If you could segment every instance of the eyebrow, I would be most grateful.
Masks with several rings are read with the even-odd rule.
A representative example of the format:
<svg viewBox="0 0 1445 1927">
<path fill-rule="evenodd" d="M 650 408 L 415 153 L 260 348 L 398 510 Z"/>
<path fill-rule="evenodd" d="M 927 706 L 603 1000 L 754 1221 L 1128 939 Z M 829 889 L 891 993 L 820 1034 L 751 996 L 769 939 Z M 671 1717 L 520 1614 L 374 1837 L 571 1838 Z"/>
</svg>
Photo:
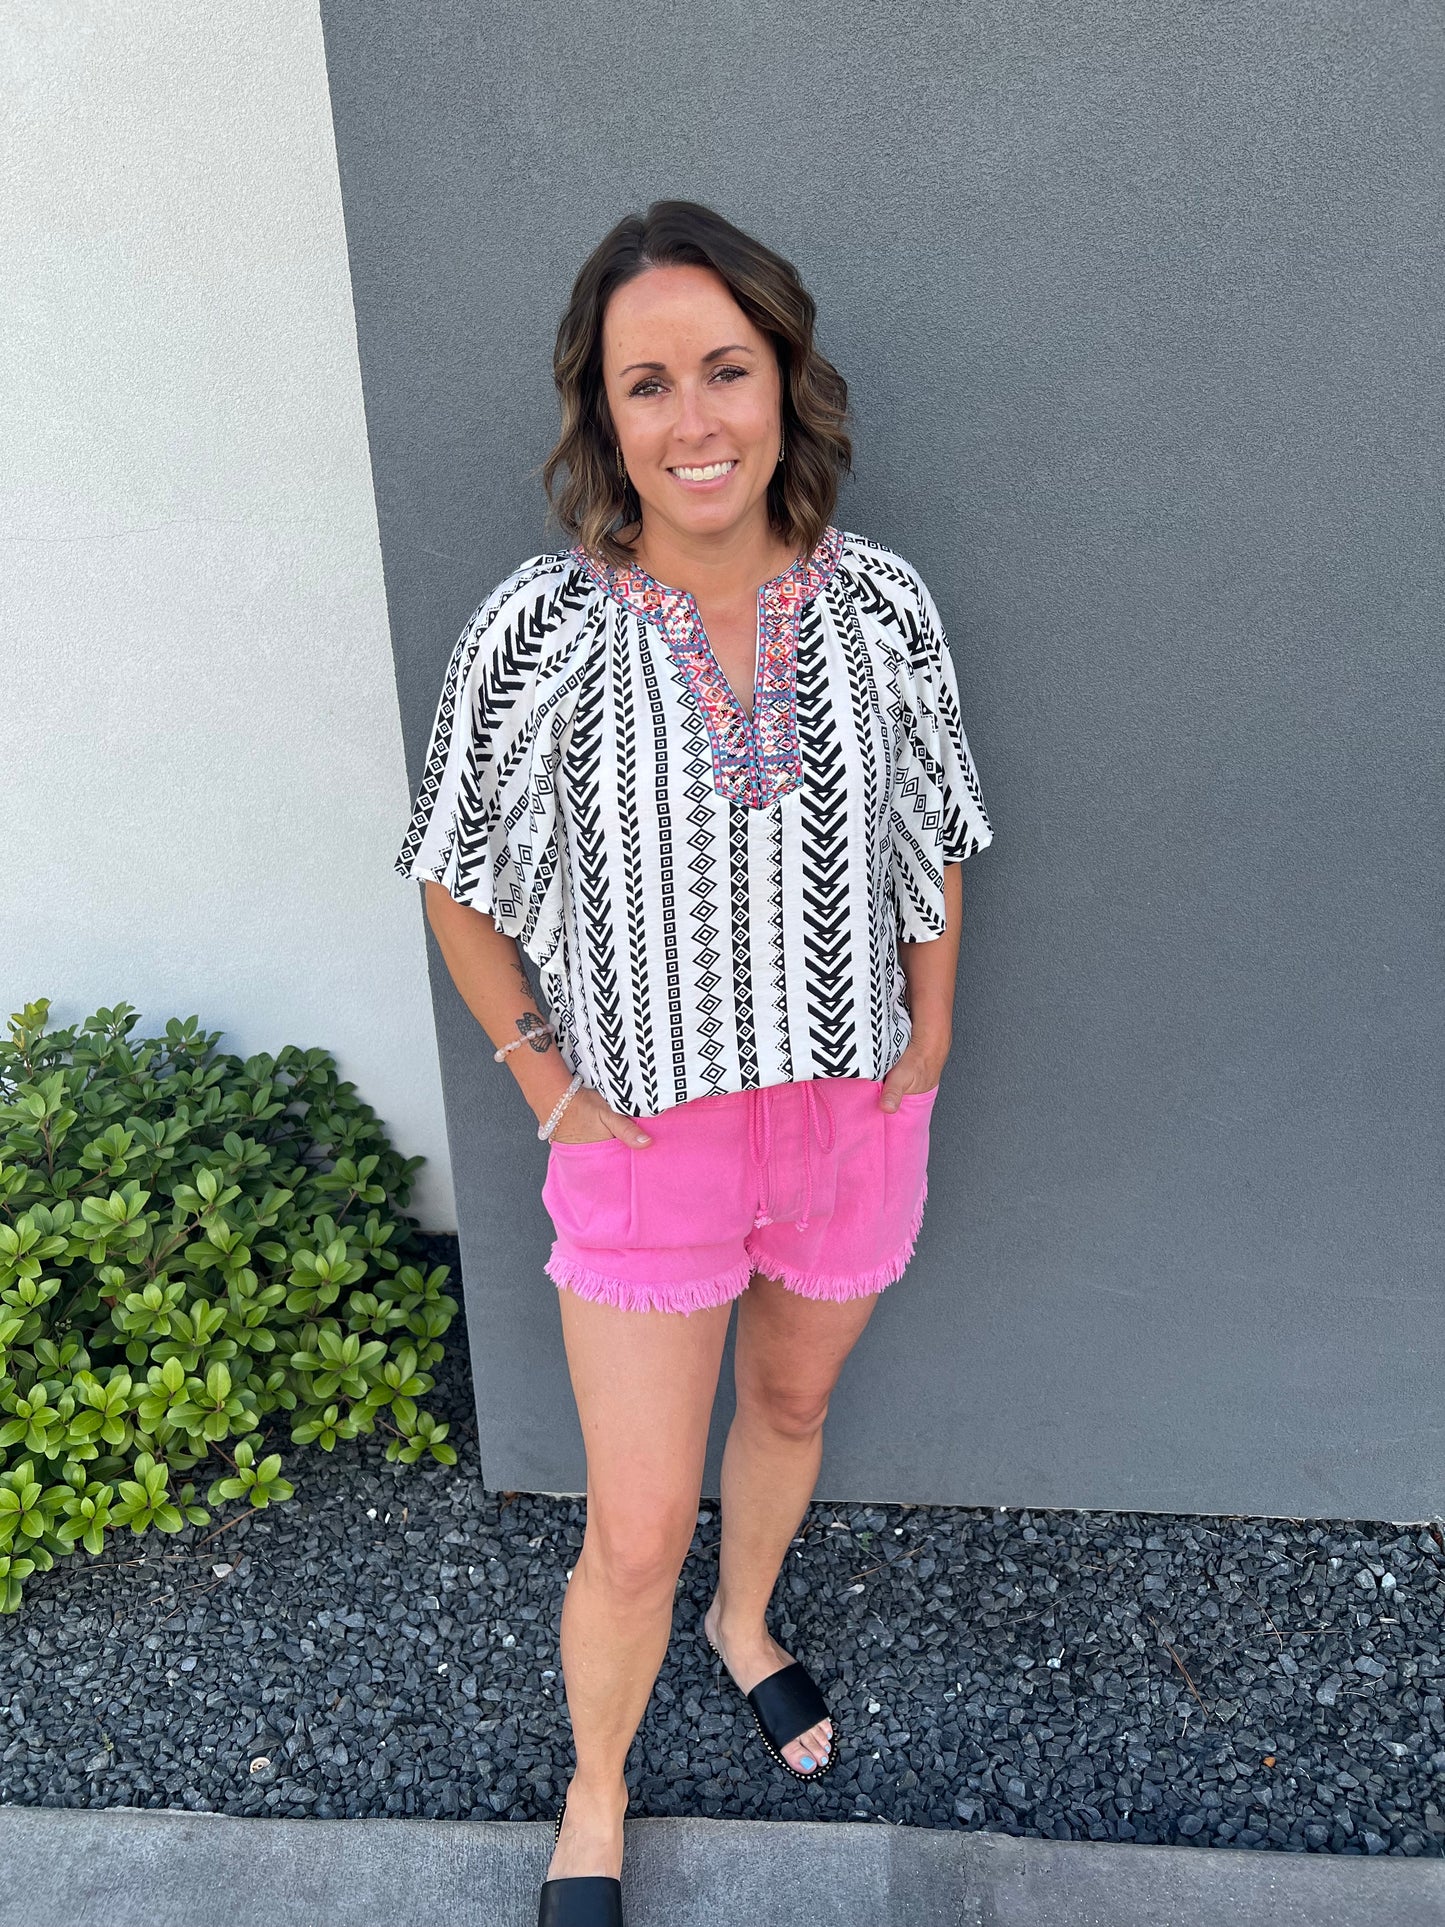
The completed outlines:
<svg viewBox="0 0 1445 1927">
<path fill-rule="evenodd" d="M 703 363 L 710 363 L 729 353 L 740 352 L 750 354 L 755 352 L 744 344 L 729 344 L 713 349 L 702 357 Z M 620 371 L 621 376 L 638 369 L 665 371 L 666 364 L 661 362 L 638 362 L 627 366 Z"/>
</svg>

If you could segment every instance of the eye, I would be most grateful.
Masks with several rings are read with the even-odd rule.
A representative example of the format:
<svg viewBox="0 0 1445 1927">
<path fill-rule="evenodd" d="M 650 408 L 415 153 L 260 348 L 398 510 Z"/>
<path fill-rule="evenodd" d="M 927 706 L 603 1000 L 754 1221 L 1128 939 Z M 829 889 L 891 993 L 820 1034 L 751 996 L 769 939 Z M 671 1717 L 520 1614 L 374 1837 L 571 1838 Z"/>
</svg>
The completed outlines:
<svg viewBox="0 0 1445 1927">
<path fill-rule="evenodd" d="M 635 397 L 644 395 L 647 391 L 660 385 L 656 377 L 645 377 L 630 388 L 629 395 Z M 726 364 L 714 371 L 713 380 L 722 375 L 738 378 L 746 377 L 748 370 L 733 364 Z"/>
</svg>

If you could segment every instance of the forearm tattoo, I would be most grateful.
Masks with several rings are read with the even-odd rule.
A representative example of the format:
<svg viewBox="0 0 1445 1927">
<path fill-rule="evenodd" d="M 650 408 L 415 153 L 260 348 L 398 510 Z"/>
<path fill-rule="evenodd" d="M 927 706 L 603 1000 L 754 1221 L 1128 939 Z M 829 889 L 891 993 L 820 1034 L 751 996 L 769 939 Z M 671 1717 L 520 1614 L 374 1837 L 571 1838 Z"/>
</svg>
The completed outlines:
<svg viewBox="0 0 1445 1927">
<path fill-rule="evenodd" d="M 516 1028 L 527 1040 L 528 1048 L 537 1054 L 544 1054 L 554 1048 L 554 1040 L 550 1031 L 545 1026 L 545 1021 L 537 1011 L 531 1010 L 522 1013 L 516 1020 Z M 520 948 L 515 955 L 515 968 L 529 996 L 533 995 L 532 985 L 528 977 Z"/>
<path fill-rule="evenodd" d="M 527 1038 L 528 1046 L 535 1054 L 544 1054 L 554 1048 L 554 1040 L 550 1031 L 545 1027 L 545 1021 L 537 1012 L 525 1012 L 516 1021 L 516 1028 Z"/>
</svg>

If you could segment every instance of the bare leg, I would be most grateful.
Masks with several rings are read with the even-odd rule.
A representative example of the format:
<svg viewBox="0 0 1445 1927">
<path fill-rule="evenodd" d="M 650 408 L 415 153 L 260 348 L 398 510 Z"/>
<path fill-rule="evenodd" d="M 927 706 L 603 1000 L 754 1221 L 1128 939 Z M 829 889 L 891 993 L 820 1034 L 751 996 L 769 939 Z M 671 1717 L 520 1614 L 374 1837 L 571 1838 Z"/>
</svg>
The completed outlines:
<svg viewBox="0 0 1445 1927">
<path fill-rule="evenodd" d="M 705 1617 L 706 1630 L 740 1689 L 746 1692 L 792 1660 L 766 1630 L 765 1616 L 784 1559 L 814 1490 L 821 1460 L 823 1420 L 841 1368 L 877 1304 L 878 1294 L 841 1302 L 814 1300 L 787 1291 L 781 1283 L 756 1272 L 740 1302 L 735 1358 L 737 1409 L 726 1443 L 722 1467 L 722 1530 L 717 1593 Z M 782 1749 L 784 1757 L 803 1773 L 823 1764 L 831 1741 L 832 1721 L 822 1722 Z"/>
<path fill-rule="evenodd" d="M 695 1531 L 708 1428 L 731 1306 L 727 1305 L 688 1314 L 624 1311 L 559 1291 L 569 1368 L 587 1453 L 587 1519 L 584 1540 L 564 1599 L 561 1621 L 562 1668 L 577 1757 L 563 1825 L 546 1877 L 621 1876 L 623 1820 L 628 1798 L 623 1767 L 667 1648 L 678 1576 Z"/>
</svg>

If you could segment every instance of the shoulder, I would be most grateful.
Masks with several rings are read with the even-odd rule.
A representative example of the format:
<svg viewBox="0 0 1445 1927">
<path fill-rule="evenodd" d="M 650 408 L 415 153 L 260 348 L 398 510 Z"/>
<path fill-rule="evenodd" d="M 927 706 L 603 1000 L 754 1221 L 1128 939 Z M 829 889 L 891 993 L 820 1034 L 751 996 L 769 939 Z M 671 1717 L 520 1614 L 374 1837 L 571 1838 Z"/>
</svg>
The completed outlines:
<svg viewBox="0 0 1445 1927">
<path fill-rule="evenodd" d="M 547 550 L 525 558 L 495 583 L 462 624 L 444 674 L 438 714 L 449 717 L 460 704 L 489 728 L 502 728 L 507 717 L 518 727 L 533 710 L 539 689 L 576 658 L 593 596 L 573 555 L 568 550 Z"/>
<path fill-rule="evenodd" d="M 593 596 L 592 582 L 572 550 L 544 550 L 524 559 L 495 584 L 470 615 L 462 634 L 476 637 L 489 630 L 510 625 L 519 614 L 531 613 L 539 623 L 549 620 L 541 611 L 549 611 L 552 624 L 563 624 L 586 608 Z"/>
<path fill-rule="evenodd" d="M 463 624 L 452 654 L 447 683 L 484 683 L 514 705 L 524 685 L 549 681 L 575 659 L 591 632 L 598 591 L 572 550 L 544 550 L 522 560 L 492 587 Z"/>
<path fill-rule="evenodd" d="M 877 540 L 853 531 L 842 530 L 843 544 L 840 556 L 840 567 L 871 595 L 916 618 L 924 614 L 931 599 L 922 575 L 912 563 L 895 549 Z"/>
</svg>

